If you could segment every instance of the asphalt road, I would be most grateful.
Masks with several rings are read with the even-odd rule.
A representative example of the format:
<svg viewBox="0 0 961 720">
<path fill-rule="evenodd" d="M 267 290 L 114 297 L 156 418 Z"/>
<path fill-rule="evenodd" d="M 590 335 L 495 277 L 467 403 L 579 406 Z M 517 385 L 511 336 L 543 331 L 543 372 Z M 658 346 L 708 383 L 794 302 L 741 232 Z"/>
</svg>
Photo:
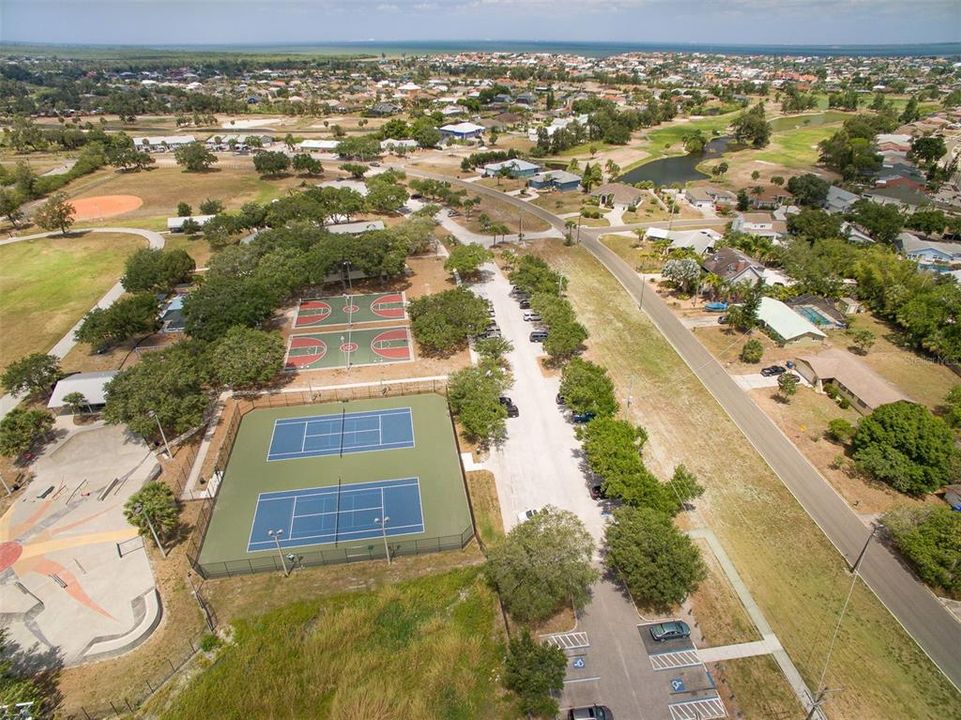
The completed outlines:
<svg viewBox="0 0 961 720">
<path fill-rule="evenodd" d="M 644 283 L 631 267 L 597 239 L 610 228 L 592 229 L 581 228 L 580 243 L 611 272 L 640 306 L 643 297 L 643 309 L 662 333 L 843 556 L 852 564 L 863 548 L 870 531 L 818 471 L 736 383 L 654 292 L 643 293 Z M 902 566 L 899 560 L 881 544 L 874 542 L 859 567 L 865 582 L 957 689 L 961 689 L 961 625 L 927 588 Z M 476 193 L 488 194 L 540 217 L 562 230 L 565 222 L 546 210 L 483 186 L 463 183 Z M 410 169 L 407 174 L 448 180 L 457 185 L 459 181 Z M 676 228 L 704 225 L 704 221 L 674 221 Z M 644 227 L 655 223 L 644 223 L 634 227 Z"/>
</svg>

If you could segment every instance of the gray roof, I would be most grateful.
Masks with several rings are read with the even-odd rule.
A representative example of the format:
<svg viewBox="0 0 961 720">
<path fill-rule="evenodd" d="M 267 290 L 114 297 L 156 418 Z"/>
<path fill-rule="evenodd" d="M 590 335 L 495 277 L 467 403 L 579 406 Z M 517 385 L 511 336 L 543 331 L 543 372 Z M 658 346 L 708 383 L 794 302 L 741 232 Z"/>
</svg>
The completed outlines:
<svg viewBox="0 0 961 720">
<path fill-rule="evenodd" d="M 580 182 L 581 178 L 577 175 L 564 170 L 553 170 L 540 173 L 532 177 L 531 180 L 541 182 L 553 181 L 559 184 L 564 184 L 572 182 Z"/>
<path fill-rule="evenodd" d="M 814 355 L 798 356 L 798 360 L 806 362 L 823 382 L 834 380 L 841 384 L 868 407 L 873 409 L 881 405 L 910 399 L 850 353 L 840 348 L 831 348 Z"/>
<path fill-rule="evenodd" d="M 897 242 L 903 253 L 910 254 L 929 249 L 936 251 L 950 257 L 955 260 L 961 260 L 961 243 L 931 241 L 917 236 L 909 232 L 903 231 L 898 235 Z"/>
<path fill-rule="evenodd" d="M 119 371 L 101 371 L 97 372 L 78 373 L 67 377 L 60 380 L 55 387 L 46 407 L 51 408 L 65 407 L 64 399 L 67 395 L 77 392 L 82 393 L 88 405 L 101 405 L 105 403 L 105 385 L 117 375 Z"/>
<path fill-rule="evenodd" d="M 807 336 L 825 338 L 826 334 L 812 323 L 801 316 L 784 303 L 773 298 L 765 296 L 761 300 L 757 315 L 758 320 L 762 322 L 782 339 L 786 342 Z"/>
</svg>

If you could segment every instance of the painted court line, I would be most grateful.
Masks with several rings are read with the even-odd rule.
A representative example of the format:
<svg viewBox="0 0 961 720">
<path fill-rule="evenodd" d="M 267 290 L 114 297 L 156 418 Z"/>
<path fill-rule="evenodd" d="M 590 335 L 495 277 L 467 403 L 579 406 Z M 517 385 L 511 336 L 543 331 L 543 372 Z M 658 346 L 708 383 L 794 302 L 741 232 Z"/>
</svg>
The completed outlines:
<svg viewBox="0 0 961 720">
<path fill-rule="evenodd" d="M 384 450 L 414 448 L 415 444 L 411 407 L 341 414 L 278 419 L 274 422 L 267 454 L 267 462 L 302 458 L 335 455 L 341 453 L 375 452 Z M 400 439 L 389 441 L 384 440 L 384 417 L 393 419 L 390 427 L 396 430 Z M 342 442 L 336 443 L 321 442 L 319 447 L 308 448 L 308 441 L 313 438 L 340 438 Z M 291 448 L 290 432 L 298 433 L 303 426 L 298 449 L 296 440 Z M 364 427 L 364 421 L 370 421 L 377 420 L 377 427 Z M 320 432 L 309 432 L 312 428 Z M 279 449 L 286 446 L 291 449 Z"/>
</svg>

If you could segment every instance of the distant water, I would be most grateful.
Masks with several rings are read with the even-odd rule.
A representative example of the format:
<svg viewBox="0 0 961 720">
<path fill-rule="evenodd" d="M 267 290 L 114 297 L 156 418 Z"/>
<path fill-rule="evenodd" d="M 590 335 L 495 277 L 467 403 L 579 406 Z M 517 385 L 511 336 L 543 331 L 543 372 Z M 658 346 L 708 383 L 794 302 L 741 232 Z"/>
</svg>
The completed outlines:
<svg viewBox="0 0 961 720">
<path fill-rule="evenodd" d="M 632 52 L 674 52 L 731 55 L 806 56 L 913 56 L 961 56 L 961 42 L 946 43 L 889 45 L 798 45 L 659 43 L 481 40 L 475 41 L 350 41 L 310 44 L 210 45 L 152 45 L 144 47 L 167 51 L 247 53 L 304 55 L 319 54 L 411 55 L 468 52 L 511 52 L 571 54 L 593 57 L 601 57 Z M 64 45 L 42 45 L 30 43 L 29 48 L 55 49 L 67 56 L 70 48 L 87 49 L 108 47 L 133 53 L 143 49 L 130 46 Z M 19 44 L 5 44 L 4 51 L 15 52 Z"/>
</svg>

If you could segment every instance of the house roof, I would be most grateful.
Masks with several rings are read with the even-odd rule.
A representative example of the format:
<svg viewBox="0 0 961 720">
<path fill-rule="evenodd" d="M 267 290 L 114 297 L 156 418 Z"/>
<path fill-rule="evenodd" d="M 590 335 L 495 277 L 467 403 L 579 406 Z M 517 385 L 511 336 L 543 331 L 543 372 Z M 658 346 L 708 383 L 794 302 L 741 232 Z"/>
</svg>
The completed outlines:
<svg viewBox="0 0 961 720">
<path fill-rule="evenodd" d="M 608 195 L 613 195 L 614 202 L 621 204 L 631 204 L 637 201 L 642 195 L 642 191 L 629 185 L 622 183 L 613 182 L 601 185 L 592 191 L 591 196 L 598 197 Z"/>
<path fill-rule="evenodd" d="M 903 231 L 898 235 L 897 242 L 903 253 L 907 255 L 924 251 L 925 250 L 931 250 L 957 260 L 961 260 L 961 243 L 941 242 L 930 241 L 917 236 L 909 232 Z"/>
<path fill-rule="evenodd" d="M 581 178 L 576 174 L 563 170 L 553 170 L 536 174 L 531 179 L 532 181 L 543 182 L 552 181 L 559 184 L 564 184 L 572 182 L 580 182 Z"/>
<path fill-rule="evenodd" d="M 806 336 L 825 338 L 825 333 L 812 323 L 801 316 L 784 303 L 773 298 L 765 296 L 761 298 L 757 316 L 760 321 L 786 342 Z"/>
<path fill-rule="evenodd" d="M 726 247 L 720 249 L 707 258 L 703 264 L 704 269 L 725 279 L 730 280 L 741 275 L 749 268 L 753 268 L 760 278 L 763 271 L 763 265 L 735 248 Z"/>
<path fill-rule="evenodd" d="M 866 405 L 872 409 L 882 405 L 904 400 L 911 401 L 909 398 L 849 352 L 839 348 L 831 348 L 814 355 L 798 356 L 798 360 L 806 362 L 822 381 L 835 380 L 846 388 Z"/>
<path fill-rule="evenodd" d="M 190 216 L 172 217 L 167 219 L 167 226 L 168 230 L 180 229 L 186 221 L 191 220 L 199 226 L 203 226 L 216 215 L 197 215 L 195 216 Z"/>
<path fill-rule="evenodd" d="M 723 236 L 719 233 L 711 229 L 705 229 L 674 231 L 653 227 L 647 230 L 645 238 L 664 239 L 671 241 L 670 250 L 689 248 L 702 255 L 709 249 L 714 247 Z"/>
<path fill-rule="evenodd" d="M 485 130 L 484 126 L 469 122 L 463 122 L 459 123 L 445 125 L 440 128 L 441 131 L 456 134 L 466 134 Z"/>
<path fill-rule="evenodd" d="M 382 230 L 385 228 L 384 222 L 380 220 L 374 221 L 363 221 L 326 225 L 325 228 L 328 232 L 335 234 L 355 234 L 373 231 Z"/>
<path fill-rule="evenodd" d="M 495 173 L 504 168 L 511 170 L 520 172 L 534 170 L 540 170 L 541 166 L 518 158 L 513 158 L 502 162 L 492 163 L 484 166 L 485 172 L 493 172 Z"/>
<path fill-rule="evenodd" d="M 105 403 L 105 385 L 117 375 L 119 371 L 101 371 L 97 372 L 78 373 L 67 377 L 60 380 L 55 387 L 46 407 L 51 408 L 65 407 L 64 398 L 69 394 L 77 392 L 81 393 L 89 405 L 101 405 Z"/>
</svg>

